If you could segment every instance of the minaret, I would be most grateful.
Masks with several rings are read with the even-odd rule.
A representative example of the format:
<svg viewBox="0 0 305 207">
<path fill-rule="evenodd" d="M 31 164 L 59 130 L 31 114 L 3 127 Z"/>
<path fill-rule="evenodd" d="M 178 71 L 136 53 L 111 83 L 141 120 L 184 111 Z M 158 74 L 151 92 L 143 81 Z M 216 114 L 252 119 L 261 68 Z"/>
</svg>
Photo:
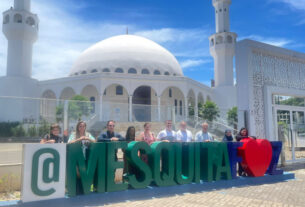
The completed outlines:
<svg viewBox="0 0 305 207">
<path fill-rule="evenodd" d="M 8 41 L 7 67 L 7 77 L 14 77 L 31 78 L 32 74 L 32 53 L 33 43 L 37 40 L 38 32 L 38 26 L 39 20 L 36 14 L 31 13 L 31 0 L 14 0 L 14 7 L 12 7 L 8 10 L 3 13 L 3 31 Z"/>
<path fill-rule="evenodd" d="M 233 58 L 235 54 L 235 47 L 237 35 L 238 34 L 230 32 L 229 9 L 230 3 L 231 5 L 231 0 L 213 0 L 213 5 L 215 9 L 215 15 L 216 33 L 209 37 L 210 45 L 210 52 L 214 59 L 214 71 L 215 87 L 230 86 L 234 86 L 233 77 Z"/>
</svg>

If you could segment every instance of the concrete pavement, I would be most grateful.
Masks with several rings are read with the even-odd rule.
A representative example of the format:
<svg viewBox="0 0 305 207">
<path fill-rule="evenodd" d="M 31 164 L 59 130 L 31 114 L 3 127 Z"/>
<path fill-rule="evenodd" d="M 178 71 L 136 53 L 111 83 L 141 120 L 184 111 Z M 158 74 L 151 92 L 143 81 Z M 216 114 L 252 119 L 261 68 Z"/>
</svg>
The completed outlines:
<svg viewBox="0 0 305 207">
<path fill-rule="evenodd" d="M 198 206 L 203 207 L 205 206 L 210 207 L 227 206 L 225 207 L 234 206 L 260 207 L 267 206 L 277 206 L 286 207 L 305 206 L 305 168 L 300 170 L 292 171 L 296 175 L 296 179 L 283 182 L 253 186 L 249 186 L 230 188 L 228 189 L 216 190 L 209 192 L 191 193 L 186 193 L 182 195 L 178 195 L 170 197 L 160 198 L 153 198 L 148 200 L 134 201 L 130 201 L 112 204 L 105 206 L 120 207 L 132 207 L 139 206 L 144 207 L 155 206 L 162 207 L 164 206 L 169 207 L 173 206 L 174 207 Z"/>
</svg>

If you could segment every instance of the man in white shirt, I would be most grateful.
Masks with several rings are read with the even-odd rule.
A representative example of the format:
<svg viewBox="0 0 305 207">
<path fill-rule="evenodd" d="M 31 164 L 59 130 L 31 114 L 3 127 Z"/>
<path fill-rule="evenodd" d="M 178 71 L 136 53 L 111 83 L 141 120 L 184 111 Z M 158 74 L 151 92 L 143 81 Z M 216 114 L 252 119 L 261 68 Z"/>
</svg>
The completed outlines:
<svg viewBox="0 0 305 207">
<path fill-rule="evenodd" d="M 168 142 L 176 141 L 176 135 L 175 131 L 172 130 L 172 122 L 171 120 L 167 120 L 165 123 L 166 127 L 164 130 L 160 131 L 157 137 L 158 140 Z"/>
<path fill-rule="evenodd" d="M 192 131 L 187 130 L 187 126 L 186 122 L 182 121 L 180 124 L 180 129 L 177 133 L 176 136 L 177 134 L 177 141 L 184 142 L 191 142 L 192 140 L 192 136 L 193 136 L 191 132 Z"/>
<path fill-rule="evenodd" d="M 208 125 L 205 121 L 202 125 L 202 130 L 196 133 L 195 137 L 195 141 L 198 142 L 209 142 L 214 141 L 214 139 L 212 135 L 208 132 Z"/>
</svg>

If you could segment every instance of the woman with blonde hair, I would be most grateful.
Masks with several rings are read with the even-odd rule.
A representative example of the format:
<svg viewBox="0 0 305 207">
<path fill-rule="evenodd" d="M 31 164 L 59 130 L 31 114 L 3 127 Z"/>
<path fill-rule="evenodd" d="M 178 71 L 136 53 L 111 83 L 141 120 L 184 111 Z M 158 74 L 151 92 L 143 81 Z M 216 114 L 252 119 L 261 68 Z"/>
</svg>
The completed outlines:
<svg viewBox="0 0 305 207">
<path fill-rule="evenodd" d="M 92 142 L 96 142 L 95 138 L 88 132 L 86 130 L 86 123 L 83 121 L 79 121 L 76 126 L 76 131 L 70 135 L 68 142 L 68 144 L 79 143 L 82 145 L 82 149 L 84 158 L 86 159 L 87 156 L 86 155 L 87 149 Z M 76 169 L 77 173 L 77 177 L 76 188 L 77 194 L 83 194 L 83 190 L 81 186 L 81 183 L 79 170 L 78 166 Z"/>
<path fill-rule="evenodd" d="M 70 135 L 68 142 L 68 144 L 77 143 L 81 143 L 83 148 L 84 157 L 86 157 L 86 150 L 88 147 L 90 143 L 96 142 L 95 138 L 88 132 L 86 130 L 86 123 L 83 121 L 79 121 L 76 126 L 76 131 Z"/>
<path fill-rule="evenodd" d="M 95 142 L 95 138 L 88 132 L 86 130 L 86 123 L 83 121 L 79 121 L 76 126 L 76 131 L 70 135 L 68 142 L 69 144 L 82 141 Z"/>
</svg>

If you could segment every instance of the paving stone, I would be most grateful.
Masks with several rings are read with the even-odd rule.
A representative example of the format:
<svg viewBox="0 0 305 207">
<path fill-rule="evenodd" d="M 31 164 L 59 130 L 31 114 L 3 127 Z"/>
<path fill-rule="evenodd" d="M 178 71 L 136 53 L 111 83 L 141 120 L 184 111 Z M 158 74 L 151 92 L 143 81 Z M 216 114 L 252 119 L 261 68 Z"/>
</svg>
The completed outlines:
<svg viewBox="0 0 305 207">
<path fill-rule="evenodd" d="M 291 171 L 296 174 L 296 179 L 278 183 L 241 187 L 236 187 L 227 189 L 215 190 L 210 192 L 190 193 L 183 193 L 185 194 L 161 198 L 156 198 L 148 200 L 133 201 L 111 204 L 105 206 L 122 207 L 122 206 L 131 207 L 139 206 L 146 207 L 152 206 L 163 207 L 168 207 L 172 206 L 175 207 L 198 206 L 202 207 L 206 206 L 209 207 L 213 206 L 218 207 L 218 206 L 235 207 L 239 206 L 256 207 L 260 207 L 264 206 L 269 207 L 287 206 L 292 207 L 305 207 L 305 169 Z"/>
</svg>

